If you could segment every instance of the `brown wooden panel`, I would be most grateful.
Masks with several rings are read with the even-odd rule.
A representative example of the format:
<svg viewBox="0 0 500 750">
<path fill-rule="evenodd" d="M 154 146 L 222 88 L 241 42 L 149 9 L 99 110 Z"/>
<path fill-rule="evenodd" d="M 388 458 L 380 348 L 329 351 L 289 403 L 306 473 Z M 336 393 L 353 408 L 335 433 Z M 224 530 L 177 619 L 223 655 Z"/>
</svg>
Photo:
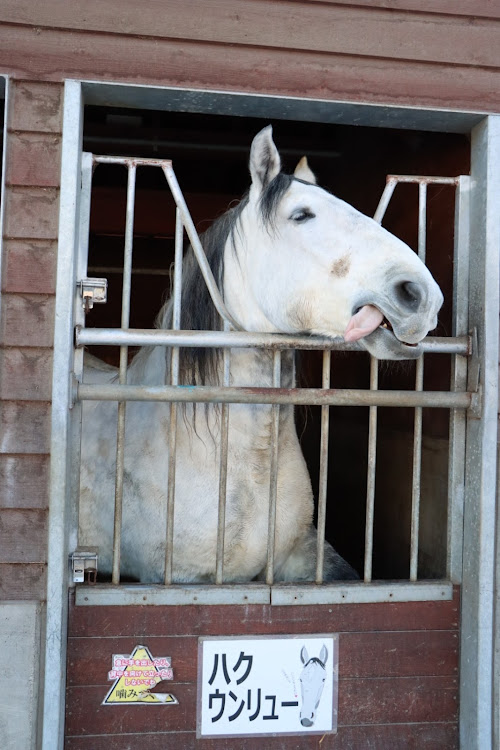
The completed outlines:
<svg viewBox="0 0 500 750">
<path fill-rule="evenodd" d="M 61 142 L 61 136 L 52 134 L 24 133 L 10 132 L 7 140 L 6 183 L 12 185 L 51 187 L 58 187 L 60 182 Z"/>
<path fill-rule="evenodd" d="M 369 604 L 274 607 L 267 605 L 231 606 L 197 606 L 193 605 L 174 607 L 148 606 L 72 607 L 69 629 L 70 636 L 135 636 L 146 634 L 150 636 L 181 635 L 229 635 L 241 633 L 243 622 L 245 632 L 257 635 L 269 633 L 305 633 L 359 631 L 440 630 L 453 630 L 458 627 L 459 613 L 459 594 L 457 589 L 453 601 L 391 603 Z"/>
<path fill-rule="evenodd" d="M 330 2 L 336 5 L 342 5 L 355 6 L 360 8 L 393 11 L 393 10 L 416 11 L 420 13 L 431 13 L 457 16 L 462 15 L 471 17 L 500 18 L 500 7 L 496 0 L 462 0 L 428 0 L 309 0 L 309 2 L 316 3 Z"/>
<path fill-rule="evenodd" d="M 345 55 L 250 47 L 151 39 L 138 37 L 133 40 L 117 35 L 97 34 L 42 29 L 34 36 L 31 29 L 20 26 L 0 25 L 0 68 L 18 77 L 57 81 L 66 77 L 167 86 L 171 85 L 242 92 L 251 92 L 341 100 L 441 107 L 448 105 L 457 110 L 464 109 L 496 112 L 500 110 L 500 92 L 495 68 L 462 67 L 459 71 L 452 65 L 411 62 L 404 59 L 376 60 Z"/>
<path fill-rule="evenodd" d="M 458 668 L 458 637 L 456 632 L 444 631 L 411 631 L 407 632 L 366 633 L 341 633 L 339 646 L 340 660 L 340 674 L 342 678 L 386 676 L 456 675 Z M 81 685 L 107 685 L 107 671 L 111 668 L 111 658 L 114 653 L 130 653 L 139 642 L 138 638 L 106 638 L 70 638 L 68 644 L 68 684 L 72 686 Z M 190 636 L 164 637 L 153 638 L 146 636 L 141 638 L 140 643 L 147 646 L 154 656 L 167 655 L 172 656 L 176 680 L 184 682 L 196 682 L 198 639 Z"/>
<path fill-rule="evenodd" d="M 0 455 L 0 507 L 21 508 L 36 508 L 40 509 L 48 507 L 49 456 L 25 455 Z"/>
<path fill-rule="evenodd" d="M 60 133 L 62 129 L 62 108 L 63 88 L 62 84 L 31 81 L 19 81 L 13 80 L 10 85 L 9 94 L 8 129 L 13 130 L 53 133 Z"/>
<path fill-rule="evenodd" d="M 487 21 L 477 20 L 472 24 L 469 19 L 450 15 L 439 17 L 396 11 L 389 13 L 374 7 L 369 11 L 360 7 L 263 0 L 239 0 L 235 9 L 234 0 L 221 0 L 208 6 L 205 0 L 190 0 L 189 6 L 182 0 L 169 0 L 168 12 L 159 13 L 157 3 L 145 0 L 138 14 L 135 0 L 109 0 L 105 3 L 89 0 L 85 4 L 61 3 L 57 0 L 47 0 L 43 3 L 35 3 L 31 0 L 2 0 L 2 18 L 3 22 L 118 34 L 125 36 L 142 36 L 288 49 L 366 56 L 496 67 L 500 65 L 498 38 L 499 27 L 494 19 Z"/>
<path fill-rule="evenodd" d="M 33 453 L 40 454 L 45 454 L 49 453 L 50 435 L 50 404 L 46 402 L 6 401 L 0 401 L 0 453 L 13 454 Z"/>
<path fill-rule="evenodd" d="M 18 186 L 11 187 L 5 191 L 5 217 L 4 236 L 9 238 L 48 239 L 56 239 L 58 234 L 58 224 L 59 190 L 55 188 L 26 188 Z"/>
<path fill-rule="evenodd" d="M 3 292 L 16 292 L 38 294 L 51 294 L 55 293 L 57 247 L 56 241 L 38 240 L 5 240 L 4 245 L 4 257 L 2 287 Z"/>
<path fill-rule="evenodd" d="M 46 565 L 38 563 L 19 563 L 15 564 L 7 563 L 0 563 L 0 600 L 45 600 L 46 594 Z"/>
<path fill-rule="evenodd" d="M 14 400 L 18 399 L 39 400 L 49 401 L 51 397 L 52 365 L 52 349 L 32 348 L 3 348 L 0 352 L 0 399 Z"/>
<path fill-rule="evenodd" d="M 2 298 L 2 319 L 0 323 L 0 332 L 1 340 L 4 346 L 31 347 L 51 347 L 53 342 L 54 314 L 54 297 L 47 295 L 23 294 L 5 294 Z"/>
<path fill-rule="evenodd" d="M 339 680 L 339 726 L 352 725 L 422 722 L 455 721 L 457 716 L 457 679 L 453 677 L 416 677 L 412 678 L 390 678 L 359 680 Z M 179 704 L 162 711 L 156 705 L 152 711 L 142 706 L 128 705 L 126 711 L 119 711 L 116 706 L 100 706 L 107 690 L 102 686 L 74 687 L 67 690 L 67 714 L 66 731 L 68 735 L 111 734 L 127 732 L 182 731 L 194 729 L 196 720 L 196 684 L 177 683 L 174 679 L 171 692 L 179 699 Z"/>
<path fill-rule="evenodd" d="M 194 732 L 126 734 L 85 737 L 66 737 L 65 750 L 234 750 L 236 746 L 241 750 L 306 750 L 314 748 L 341 750 L 458 750 L 458 733 L 456 723 L 426 724 L 397 725 L 352 727 L 341 727 L 336 735 L 310 736 L 251 738 L 245 737 L 234 739 L 197 740 Z"/>
<path fill-rule="evenodd" d="M 46 562 L 46 544 L 47 510 L 1 508 L 0 513 L 0 562 L 19 563 Z"/>
</svg>

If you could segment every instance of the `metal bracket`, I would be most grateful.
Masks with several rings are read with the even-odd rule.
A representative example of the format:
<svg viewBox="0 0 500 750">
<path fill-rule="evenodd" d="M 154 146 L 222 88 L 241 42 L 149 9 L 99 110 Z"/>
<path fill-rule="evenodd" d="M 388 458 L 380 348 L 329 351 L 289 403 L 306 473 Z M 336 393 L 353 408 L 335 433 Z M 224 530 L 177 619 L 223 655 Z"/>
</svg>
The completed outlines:
<svg viewBox="0 0 500 750">
<path fill-rule="evenodd" d="M 482 415 L 482 389 L 480 383 L 480 365 L 477 329 L 475 328 L 470 332 L 471 342 L 471 352 L 468 363 L 467 374 L 467 391 L 472 394 L 471 406 L 468 410 L 469 417 L 480 419 Z"/>
<path fill-rule="evenodd" d="M 70 556 L 72 579 L 74 583 L 84 583 L 85 581 L 90 584 L 95 584 L 97 573 L 98 547 L 78 547 Z"/>
<path fill-rule="evenodd" d="M 77 282 L 83 302 L 83 306 L 86 315 L 92 307 L 93 309 L 94 304 L 102 304 L 107 302 L 107 289 L 108 283 L 106 278 L 86 278 Z"/>
</svg>

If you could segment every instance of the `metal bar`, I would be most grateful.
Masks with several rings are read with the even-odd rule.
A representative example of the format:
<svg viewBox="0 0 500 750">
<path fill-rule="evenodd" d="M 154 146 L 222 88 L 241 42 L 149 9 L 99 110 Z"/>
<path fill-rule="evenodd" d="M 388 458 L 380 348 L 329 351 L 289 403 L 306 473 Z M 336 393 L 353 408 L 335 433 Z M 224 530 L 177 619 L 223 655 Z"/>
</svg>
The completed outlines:
<svg viewBox="0 0 500 750">
<path fill-rule="evenodd" d="M 223 403 L 221 409 L 220 465 L 219 476 L 218 526 L 217 535 L 216 568 L 216 584 L 223 583 L 224 567 L 225 518 L 226 514 L 227 480 L 228 462 L 228 440 L 229 418 L 229 404 Z M 225 348 L 223 354 L 223 383 L 225 387 L 229 386 L 230 380 L 230 350 Z M 224 326 L 228 326 L 226 321 Z"/>
<path fill-rule="evenodd" d="M 321 409 L 320 465 L 319 470 L 318 505 L 317 532 L 317 553 L 316 576 L 316 583 L 320 584 L 323 582 L 324 570 L 324 550 L 326 519 L 326 509 L 328 474 L 329 422 L 329 406 L 323 405 Z M 331 355 L 330 350 L 324 350 L 323 355 L 322 382 L 322 389 L 330 389 Z"/>
<path fill-rule="evenodd" d="M 123 497 L 124 459 L 125 437 L 126 401 L 120 401 L 118 405 L 116 461 L 114 521 L 113 541 L 112 584 L 120 583 L 120 558 Z M 128 170 L 126 217 L 122 296 L 121 329 L 128 329 L 130 318 L 131 272 L 132 265 L 133 231 L 135 195 L 136 169 L 134 165 L 129 165 Z M 120 349 L 119 382 L 122 387 L 127 381 L 127 370 L 128 348 L 125 344 Z"/>
<path fill-rule="evenodd" d="M 371 582 L 372 578 L 373 542 L 374 516 L 375 494 L 376 466 L 377 428 L 377 407 L 372 405 L 369 409 L 368 461 L 367 472 L 367 482 L 365 536 L 364 579 L 365 583 Z M 378 392 L 378 359 L 371 356 L 370 367 L 370 390 Z"/>
<path fill-rule="evenodd" d="M 384 190 L 374 215 L 374 219 L 377 223 L 381 223 L 393 194 L 398 181 L 395 177 L 389 178 L 388 176 Z"/>
<path fill-rule="evenodd" d="M 275 584 L 271 590 L 271 605 L 276 606 L 282 606 L 302 604 L 326 605 L 350 603 L 385 603 L 419 601 L 444 601 L 453 599 L 453 588 L 450 582 L 444 581 L 426 581 L 411 583 L 407 582 L 372 582 L 368 584 L 361 582 L 339 582 L 330 584 L 316 585 L 299 585 L 291 586 Z"/>
<path fill-rule="evenodd" d="M 418 183 L 426 185 L 458 185 L 459 177 L 424 176 L 422 175 L 387 175 L 387 181 L 394 181 L 400 183 Z"/>
<path fill-rule="evenodd" d="M 271 427 L 270 485 L 269 500 L 268 541 L 266 575 L 266 584 L 273 585 L 274 575 L 275 540 L 276 520 L 277 492 L 278 472 L 279 438 L 279 427 L 280 407 L 278 403 L 272 402 Z M 274 388 L 279 388 L 281 381 L 281 351 L 275 350 L 273 357 L 273 384 Z"/>
<path fill-rule="evenodd" d="M 205 254 L 178 183 L 170 161 L 161 166 L 164 173 L 177 206 L 182 216 L 182 220 L 198 263 L 212 300 L 221 318 L 229 323 L 234 329 L 239 330 L 241 328 L 228 311 L 225 305 Z"/>
<path fill-rule="evenodd" d="M 171 584 L 173 575 L 174 516 L 175 504 L 176 439 L 177 433 L 177 426 L 178 406 L 177 402 L 171 402 L 169 420 L 168 459 L 167 494 L 165 549 L 165 584 Z M 172 329 L 179 330 L 181 321 L 183 252 L 183 226 L 180 214 L 177 209 L 176 214 L 175 241 L 174 272 L 172 296 Z M 170 359 L 170 379 L 172 387 L 179 386 L 179 347 L 172 347 Z"/>
<path fill-rule="evenodd" d="M 242 331 L 175 331 L 140 329 L 130 329 L 126 331 L 115 328 L 85 328 L 77 327 L 75 331 L 76 347 L 105 345 L 152 346 L 204 347 L 209 348 L 226 346 L 233 348 L 245 347 L 254 348 L 322 350 L 327 349 L 334 351 L 366 351 L 357 342 L 345 343 L 342 338 L 334 339 L 323 336 L 290 335 L 275 333 L 257 333 Z M 467 357 L 471 351 L 471 337 L 464 335 L 456 337 L 427 337 L 421 344 L 423 351 L 427 353 L 460 354 Z"/>
<path fill-rule="evenodd" d="M 475 394 L 467 392 L 435 391 L 368 391 L 361 389 L 332 389 L 328 390 L 309 388 L 304 389 L 233 387 L 222 388 L 218 386 L 151 386 L 107 384 L 78 384 L 77 389 L 77 398 L 83 400 L 118 401 L 122 400 L 139 401 L 175 401 L 183 403 L 234 403 L 316 405 L 349 406 L 376 406 L 393 407 L 406 406 L 410 407 L 423 406 L 430 408 L 456 408 L 467 409 L 471 407 Z"/>
</svg>

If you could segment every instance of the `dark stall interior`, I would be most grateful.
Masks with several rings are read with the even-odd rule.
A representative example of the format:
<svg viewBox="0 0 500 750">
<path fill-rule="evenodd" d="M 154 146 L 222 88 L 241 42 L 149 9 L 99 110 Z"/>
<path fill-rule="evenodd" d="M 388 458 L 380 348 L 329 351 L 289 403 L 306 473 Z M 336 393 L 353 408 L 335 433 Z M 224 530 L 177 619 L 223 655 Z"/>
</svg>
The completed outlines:
<svg viewBox="0 0 500 750">
<path fill-rule="evenodd" d="M 270 121 L 256 118 L 96 107 L 88 106 L 85 113 L 84 150 L 95 153 L 170 159 L 199 233 L 246 191 L 249 183 L 247 164 L 251 138 Z M 374 214 L 388 174 L 411 174 L 453 176 L 469 173 L 469 141 L 463 135 L 370 128 L 275 119 L 274 136 L 287 172 L 306 154 L 320 184 L 368 215 Z M 413 409 L 379 409 L 373 575 L 377 579 L 408 578 L 409 566 Z M 327 538 L 359 571 L 363 571 L 368 421 L 368 408 L 334 408 L 330 411 L 330 445 Z M 169 290 L 169 271 L 173 258 L 174 208 L 161 171 L 141 167 L 137 181 L 131 311 L 131 327 L 150 328 Z M 86 325 L 119 327 L 127 171 L 122 167 L 100 165 L 94 173 L 88 275 L 109 278 L 108 304 L 94 307 L 88 316 Z M 443 577 L 446 571 L 448 411 L 424 409 L 419 574 L 423 577 Z M 451 335 L 453 256 L 454 188 L 446 186 L 428 187 L 427 264 L 444 292 L 445 302 L 435 335 Z M 416 249 L 418 222 L 418 186 L 399 185 L 384 218 L 384 226 Z M 332 358 L 331 387 L 369 388 L 369 356 L 364 353 L 336 353 Z M 319 454 L 319 408 L 297 411 L 298 428 L 316 492 Z M 381 363 L 379 370 L 379 389 L 413 389 L 415 380 L 415 363 Z M 448 390 L 450 382 L 450 357 L 443 355 L 426 355 L 424 389 Z M 302 353 L 299 377 L 302 385 L 321 385 L 321 353 Z M 117 350 L 99 348 L 93 353 L 116 365 L 118 359 Z"/>
</svg>

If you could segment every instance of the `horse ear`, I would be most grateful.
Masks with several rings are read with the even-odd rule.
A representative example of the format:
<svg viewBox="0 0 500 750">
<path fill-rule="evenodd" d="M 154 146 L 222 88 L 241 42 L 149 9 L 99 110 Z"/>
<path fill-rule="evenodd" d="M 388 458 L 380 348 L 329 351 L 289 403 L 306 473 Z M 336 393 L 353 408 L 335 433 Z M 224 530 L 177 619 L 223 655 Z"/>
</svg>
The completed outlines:
<svg viewBox="0 0 500 750">
<path fill-rule="evenodd" d="M 308 164 L 307 157 L 303 156 L 298 163 L 294 171 L 294 176 L 306 182 L 316 185 L 317 183 L 316 177 L 310 168 Z"/>
<path fill-rule="evenodd" d="M 305 664 L 308 660 L 308 653 L 305 646 L 303 646 L 300 653 L 300 657 L 303 664 Z"/>
<path fill-rule="evenodd" d="M 328 657 L 328 653 L 327 649 L 325 645 L 323 645 L 320 654 L 320 659 L 323 664 L 326 664 Z"/>
<path fill-rule="evenodd" d="M 281 160 L 277 149 L 272 138 L 272 126 L 269 125 L 258 133 L 252 142 L 250 154 L 249 167 L 252 180 L 252 188 L 257 188 L 258 194 L 279 174 L 281 167 Z"/>
</svg>

